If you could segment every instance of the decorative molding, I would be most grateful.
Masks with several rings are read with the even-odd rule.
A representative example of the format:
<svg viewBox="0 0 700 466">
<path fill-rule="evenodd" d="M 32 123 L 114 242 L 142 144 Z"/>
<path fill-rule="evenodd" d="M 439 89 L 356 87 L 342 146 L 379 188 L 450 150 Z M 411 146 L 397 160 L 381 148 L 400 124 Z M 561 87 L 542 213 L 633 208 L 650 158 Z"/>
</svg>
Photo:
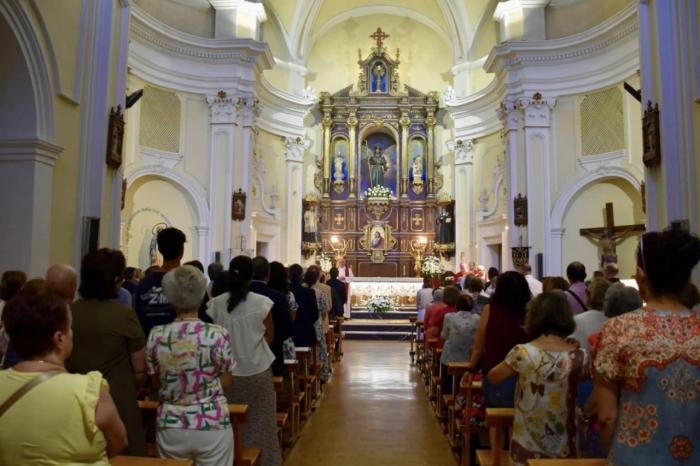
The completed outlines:
<svg viewBox="0 0 700 466">
<path fill-rule="evenodd" d="M 603 154 L 583 156 L 578 156 L 577 161 L 580 166 L 583 167 L 586 172 L 590 172 L 598 170 L 604 170 L 613 167 L 620 167 L 625 160 L 627 155 L 626 149 Z"/>
<path fill-rule="evenodd" d="M 287 162 L 303 163 L 305 152 L 310 146 L 311 142 L 308 138 L 297 136 L 295 137 L 286 137 L 284 140 L 284 151 Z"/>
<path fill-rule="evenodd" d="M 455 165 L 473 164 L 474 160 L 474 140 L 470 139 L 464 140 L 459 139 L 454 141 L 449 141 L 447 144 L 449 150 L 454 152 L 455 156 Z"/>
<path fill-rule="evenodd" d="M 522 98 L 517 101 L 518 108 L 522 110 L 523 114 L 523 122 L 525 127 L 549 127 L 550 123 L 551 111 L 554 107 L 556 103 L 555 99 L 544 99 L 538 91 L 532 98 Z"/>
<path fill-rule="evenodd" d="M 307 129 L 304 121 L 316 102 L 307 95 L 301 97 L 278 89 L 269 82 L 264 76 L 260 76 L 256 84 L 255 91 L 261 103 L 261 111 L 257 123 L 258 128 L 283 137 L 292 137 L 303 136 Z"/>
<path fill-rule="evenodd" d="M 232 96 L 228 96 L 226 92 L 222 90 L 214 96 L 208 96 L 205 98 L 210 107 L 211 113 L 211 124 L 235 124 L 238 116 L 237 109 L 237 105 L 238 99 Z"/>
<path fill-rule="evenodd" d="M 177 153 L 169 152 L 139 145 L 137 151 L 144 163 L 148 165 L 160 165 L 170 169 L 175 168 L 183 159 L 183 154 Z"/>
<path fill-rule="evenodd" d="M 39 139 L 34 138 L 26 139 L 0 140 L 0 163 L 7 162 L 31 162 L 43 164 L 50 167 L 54 167 L 59 155 L 63 150 L 63 148 L 55 144 Z"/>
</svg>

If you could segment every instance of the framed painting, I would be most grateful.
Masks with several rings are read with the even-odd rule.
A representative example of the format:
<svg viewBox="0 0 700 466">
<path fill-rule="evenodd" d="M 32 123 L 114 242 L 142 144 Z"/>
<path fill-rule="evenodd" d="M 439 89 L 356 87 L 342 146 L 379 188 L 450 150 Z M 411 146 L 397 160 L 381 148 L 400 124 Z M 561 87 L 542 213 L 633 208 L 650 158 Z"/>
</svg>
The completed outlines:
<svg viewBox="0 0 700 466">
<path fill-rule="evenodd" d="M 242 189 L 240 189 L 232 194 L 232 220 L 241 221 L 245 219 L 246 199 L 246 193 L 243 192 Z"/>
<path fill-rule="evenodd" d="M 660 163 L 661 158 L 660 147 L 660 136 L 659 113 L 658 103 L 653 106 L 649 100 L 643 118 L 643 163 L 648 167 Z"/>
<path fill-rule="evenodd" d="M 121 106 L 117 106 L 116 110 L 113 108 L 110 113 L 107 144 L 106 162 L 108 166 L 116 169 L 120 167 L 122 163 L 122 150 L 124 131 L 124 118 Z"/>
</svg>

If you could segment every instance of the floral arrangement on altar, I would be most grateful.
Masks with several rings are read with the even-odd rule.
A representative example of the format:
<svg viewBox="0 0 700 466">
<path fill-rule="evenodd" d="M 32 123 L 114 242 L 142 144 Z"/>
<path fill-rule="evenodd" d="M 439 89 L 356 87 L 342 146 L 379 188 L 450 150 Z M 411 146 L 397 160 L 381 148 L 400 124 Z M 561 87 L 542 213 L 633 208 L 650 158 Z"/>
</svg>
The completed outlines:
<svg viewBox="0 0 700 466">
<path fill-rule="evenodd" d="M 445 271 L 441 261 L 439 257 L 435 256 L 427 256 L 423 258 L 422 267 L 422 274 L 427 275 L 434 278 L 438 276 Z"/>
<path fill-rule="evenodd" d="M 370 198 L 391 198 L 392 192 L 388 187 L 377 185 L 368 188 L 365 192 L 365 197 Z"/>
<path fill-rule="evenodd" d="M 368 299 L 365 304 L 367 308 L 368 312 L 375 313 L 382 313 L 395 311 L 395 304 L 393 298 L 386 295 L 375 295 Z"/>
<path fill-rule="evenodd" d="M 324 252 L 321 252 L 316 256 L 316 260 L 320 265 L 322 271 L 326 273 L 328 273 L 332 267 L 332 261 L 331 257 Z"/>
</svg>

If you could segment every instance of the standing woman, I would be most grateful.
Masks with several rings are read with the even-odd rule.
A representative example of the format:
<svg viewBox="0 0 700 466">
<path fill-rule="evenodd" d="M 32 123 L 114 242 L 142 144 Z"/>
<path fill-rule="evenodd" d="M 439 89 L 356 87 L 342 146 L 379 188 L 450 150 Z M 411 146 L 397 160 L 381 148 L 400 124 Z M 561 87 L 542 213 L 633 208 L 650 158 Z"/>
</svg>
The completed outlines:
<svg viewBox="0 0 700 466">
<path fill-rule="evenodd" d="M 290 285 L 287 270 L 283 264 L 279 262 L 274 261 L 270 263 L 270 274 L 268 282 L 268 287 L 285 295 L 291 313 L 292 321 L 296 318 L 297 311 L 299 307 L 294 295 L 290 290 Z M 293 331 L 291 336 L 283 341 L 283 354 L 285 359 L 295 359 L 296 355 L 293 335 Z"/>
<path fill-rule="evenodd" d="M 480 367 L 485 375 L 503 360 L 509 352 L 515 345 L 525 343 L 532 340 L 523 328 L 526 315 L 526 306 L 531 298 L 531 292 L 527 281 L 523 275 L 514 271 L 508 271 L 498 276 L 495 291 L 489 304 L 485 306 L 482 312 L 474 346 L 469 365 L 473 371 Z M 493 384 L 484 379 L 483 387 L 486 407 L 513 407 L 516 382 L 516 377 L 512 376 L 497 384 Z"/>
<path fill-rule="evenodd" d="M 229 291 L 212 299 L 208 303 L 207 313 L 215 323 L 225 328 L 231 336 L 233 358 L 236 362 L 233 372 L 233 386 L 225 391 L 229 403 L 248 404 L 251 421 L 243 427 L 243 443 L 262 449 L 261 466 L 280 466 L 282 461 L 276 429 L 276 400 L 272 378 L 271 366 L 275 357 L 269 346 L 274 338 L 274 328 L 271 312 L 273 302 L 269 298 L 249 291 L 249 286 L 253 276 L 253 262 L 248 256 L 238 256 L 231 260 L 229 270 Z"/>
<path fill-rule="evenodd" d="M 682 300 L 684 288 L 689 284 L 691 272 L 700 259 L 700 243 L 697 237 L 681 231 L 648 232 L 641 237 L 637 254 L 637 282 L 646 307 L 610 319 L 603 324 L 594 364 L 594 392 L 592 396 L 596 403 L 598 420 L 602 427 L 601 434 L 604 446 L 609 448 L 608 462 L 618 465 L 655 465 L 700 464 L 700 317 L 697 310 L 688 309 Z"/>
<path fill-rule="evenodd" d="M 156 438 L 160 457 L 195 460 L 198 466 L 232 465 L 234 457 L 233 433 L 228 410 L 228 404 L 223 389 L 231 387 L 233 362 L 229 333 L 221 326 L 204 322 L 197 317 L 206 288 L 206 280 L 202 272 L 193 266 L 186 265 L 167 272 L 162 281 L 163 291 L 177 317 L 172 323 L 155 326 L 150 332 L 147 346 L 148 358 L 148 372 L 158 390 L 160 403 L 157 412 L 156 424 L 158 428 Z"/>
<path fill-rule="evenodd" d="M 315 291 L 307 288 L 303 286 L 303 278 L 304 272 L 302 267 L 298 264 L 294 264 L 289 268 L 290 284 L 290 288 L 294 296 L 298 306 L 294 322 L 294 342 L 296 346 L 303 347 L 311 347 L 316 341 L 316 335 L 315 324 L 319 319 L 319 310 Z"/>
<path fill-rule="evenodd" d="M 127 431 L 129 444 L 125 454 L 139 456 L 146 455 L 145 439 L 141 415 L 137 402 L 138 389 L 146 379 L 146 360 L 145 337 L 136 313 L 132 308 L 117 301 L 118 292 L 123 282 L 125 259 L 121 251 L 104 248 L 84 255 L 81 264 L 80 299 L 72 304 L 74 341 L 73 352 L 68 362 L 68 367 L 71 372 L 86 373 L 92 371 L 100 371 L 110 385 L 110 391 Z"/>
<path fill-rule="evenodd" d="M 318 350 L 319 358 L 322 364 L 321 375 L 321 381 L 325 383 L 330 379 L 330 364 L 328 358 L 327 348 L 324 325 L 328 320 L 328 314 L 331 309 L 331 298 L 318 286 L 319 274 L 320 268 L 311 266 L 307 270 L 304 275 L 304 281 L 307 287 L 316 293 L 317 303 L 319 311 L 319 318 L 314 324 L 316 334 L 316 338 L 319 344 Z"/>
</svg>

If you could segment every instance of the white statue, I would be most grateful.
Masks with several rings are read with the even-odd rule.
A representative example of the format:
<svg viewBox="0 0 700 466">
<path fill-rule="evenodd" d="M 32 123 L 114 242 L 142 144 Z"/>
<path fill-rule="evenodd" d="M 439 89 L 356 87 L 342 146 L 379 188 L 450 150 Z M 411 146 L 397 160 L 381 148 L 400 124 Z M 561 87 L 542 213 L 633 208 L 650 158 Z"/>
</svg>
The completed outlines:
<svg viewBox="0 0 700 466">
<path fill-rule="evenodd" d="M 344 181 L 344 176 L 343 169 L 344 159 L 341 153 L 337 153 L 334 159 L 334 181 L 338 181 L 340 182 Z"/>
<path fill-rule="evenodd" d="M 455 89 L 450 85 L 448 85 L 448 86 L 443 92 L 443 99 L 445 103 L 453 102 L 457 98 Z"/>
<path fill-rule="evenodd" d="M 423 158 L 421 154 L 420 154 L 414 158 L 412 166 L 413 175 L 413 179 L 417 181 L 422 180 L 423 174 Z"/>
</svg>

